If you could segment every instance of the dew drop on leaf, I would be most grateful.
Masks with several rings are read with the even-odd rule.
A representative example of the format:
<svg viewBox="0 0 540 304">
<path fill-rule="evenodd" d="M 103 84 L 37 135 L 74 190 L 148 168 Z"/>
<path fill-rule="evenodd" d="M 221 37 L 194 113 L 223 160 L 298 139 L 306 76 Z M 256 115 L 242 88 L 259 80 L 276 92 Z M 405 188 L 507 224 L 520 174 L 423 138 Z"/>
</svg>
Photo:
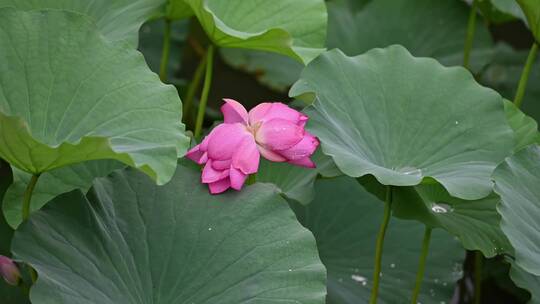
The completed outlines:
<svg viewBox="0 0 540 304">
<path fill-rule="evenodd" d="M 352 276 L 351 274 L 351 279 L 357 282 L 362 284 L 364 287 L 367 283 L 367 279 L 364 277 L 359 275 L 353 274 Z"/>
<path fill-rule="evenodd" d="M 433 203 L 431 207 L 432 212 L 441 214 L 446 213 L 453 211 L 452 207 L 450 205 L 443 203 Z"/>
</svg>

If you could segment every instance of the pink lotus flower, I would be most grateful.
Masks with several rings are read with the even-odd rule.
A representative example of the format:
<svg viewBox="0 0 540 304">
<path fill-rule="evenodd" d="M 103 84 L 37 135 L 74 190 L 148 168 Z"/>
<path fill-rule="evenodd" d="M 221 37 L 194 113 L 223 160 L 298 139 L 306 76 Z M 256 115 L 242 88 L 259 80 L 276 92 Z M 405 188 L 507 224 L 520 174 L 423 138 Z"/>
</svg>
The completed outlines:
<svg viewBox="0 0 540 304">
<path fill-rule="evenodd" d="M 21 277 L 20 271 L 19 270 L 17 266 L 13 261 L 13 260 L 5 256 L 0 255 L 0 276 L 2 276 L 7 283 L 11 285 L 17 286 Z"/>
<path fill-rule="evenodd" d="M 310 157 L 315 151 L 319 144 L 318 138 L 304 130 L 308 117 L 282 103 L 261 103 L 248 113 L 244 107 L 236 101 L 231 99 L 224 99 L 225 103 L 221 108 L 224 118 L 224 123 L 217 126 L 205 137 L 201 143 L 189 151 L 186 156 L 199 164 L 205 164 L 202 175 L 202 183 L 208 184 L 211 193 L 215 194 L 223 192 L 230 188 L 237 190 L 241 189 L 248 175 L 256 173 L 259 166 L 260 155 L 271 161 L 278 162 L 287 162 L 291 164 L 305 167 L 314 168 L 315 164 L 311 161 Z"/>
</svg>

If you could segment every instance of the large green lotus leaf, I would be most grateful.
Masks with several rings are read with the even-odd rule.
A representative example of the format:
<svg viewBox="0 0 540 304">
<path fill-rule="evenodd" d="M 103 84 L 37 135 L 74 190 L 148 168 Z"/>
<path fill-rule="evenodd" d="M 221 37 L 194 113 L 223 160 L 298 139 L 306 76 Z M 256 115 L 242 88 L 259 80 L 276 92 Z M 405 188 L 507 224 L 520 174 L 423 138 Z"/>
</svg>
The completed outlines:
<svg viewBox="0 0 540 304">
<path fill-rule="evenodd" d="M 110 40 L 114 41 L 127 40 L 132 47 L 137 46 L 139 28 L 144 22 L 157 13 L 166 2 L 166 0 L 0 0 L 0 8 L 7 7 L 12 7 L 24 10 L 40 10 L 47 9 L 62 10 L 79 13 L 88 16 L 95 23 L 102 34 Z"/>
<path fill-rule="evenodd" d="M 477 199 L 487 196 L 491 191 L 492 184 L 490 176 L 494 168 L 513 149 L 514 139 L 513 132 L 506 122 L 502 98 L 495 91 L 479 86 L 469 72 L 460 67 L 447 68 L 432 59 L 414 57 L 402 46 L 392 46 L 385 49 L 375 49 L 356 57 L 348 57 L 338 50 L 326 52 L 307 66 L 298 82 L 291 88 L 290 95 L 295 96 L 310 92 L 316 93 L 317 98 L 313 105 L 305 110 L 311 118 L 307 128 L 319 137 L 324 154 L 332 156 L 339 169 L 348 176 L 357 177 L 372 173 L 382 185 L 409 186 L 420 184 L 424 178 L 431 177 L 441 183 L 453 196 L 465 199 Z"/>
<path fill-rule="evenodd" d="M 243 0 L 184 0 L 193 10 L 210 39 L 218 46 L 223 47 L 244 48 L 262 50 L 280 53 L 296 59 L 306 64 L 323 51 L 326 36 L 327 14 L 324 0 L 276 0 L 270 1 L 258 0 L 247 1 Z"/>
<path fill-rule="evenodd" d="M 449 66 L 462 65 L 463 59 L 463 47 L 466 34 L 469 9 L 467 5 L 461 1 L 433 0 L 373 0 L 369 2 L 359 10 L 352 9 L 346 2 L 356 2 L 356 0 L 328 2 L 328 9 L 329 19 L 327 48 L 339 48 L 346 54 L 350 56 L 361 54 L 373 48 L 399 44 L 405 46 L 414 56 L 435 58 L 443 64 Z M 489 32 L 484 23 L 479 21 L 476 26 L 474 46 L 471 56 L 472 69 L 477 71 L 489 60 L 492 44 Z"/>
<path fill-rule="evenodd" d="M 27 297 L 22 288 L 16 287 L 9 285 L 0 277 L 0 297 L 4 303 L 13 304 L 24 304 L 29 303 L 28 297 Z M 14 231 L 6 222 L 3 216 L 0 216 L 0 255 L 11 256 L 10 248 Z M 0 202 L 1 202 L 6 191 L 12 182 L 12 173 L 8 164 L 0 159 Z"/>
<path fill-rule="evenodd" d="M 532 304 L 540 304 L 540 289 L 537 287 L 540 286 L 540 276 L 536 276 L 531 274 L 520 267 L 513 262 L 510 272 L 510 276 L 516 285 L 525 289 L 529 291 L 531 295 L 531 300 L 527 303 Z"/>
<path fill-rule="evenodd" d="M 108 177 L 97 179 L 86 197 L 77 191 L 60 196 L 32 215 L 29 221 L 22 224 L 16 233 L 12 247 L 15 256 L 29 263 L 38 271 L 39 277 L 31 292 L 32 303 L 76 304 L 81 303 L 119 304 L 128 303 L 168 304 L 185 303 L 324 303 L 325 291 L 325 270 L 319 259 L 312 234 L 297 222 L 294 214 L 272 185 L 258 184 L 246 187 L 240 192 L 231 191 L 219 196 L 210 195 L 206 186 L 198 183 L 200 171 L 184 167 L 179 169 L 171 182 L 164 186 L 157 186 L 147 177 L 131 169 L 117 171 Z"/>
<path fill-rule="evenodd" d="M 316 199 L 307 206 L 296 205 L 295 210 L 300 221 L 313 232 L 317 240 L 320 256 L 328 271 L 328 292 L 327 303 L 332 304 L 367 303 L 370 295 L 377 233 L 383 214 L 383 203 L 363 189 L 354 179 L 347 177 L 340 177 L 333 179 L 316 181 Z M 392 218 L 386 234 L 384 247 L 379 295 L 379 303 L 409 303 L 414 286 L 424 229 L 423 225 L 413 221 L 406 221 Z M 433 231 L 425 275 L 419 299 L 420 303 L 449 303 L 457 280 L 461 277 L 464 252 L 459 243 L 444 231 L 438 229 Z"/>
<path fill-rule="evenodd" d="M 73 165 L 49 171 L 40 176 L 33 192 L 30 209 L 32 211 L 38 210 L 55 197 L 63 193 L 66 193 L 76 189 L 80 189 L 84 192 L 88 191 L 92 183 L 95 178 L 105 176 L 117 169 L 124 167 L 124 165 L 116 161 L 104 160 L 98 160 Z M 22 221 L 22 202 L 25 191 L 32 175 L 13 167 L 14 181 L 9 188 L 4 198 L 3 207 L 4 216 L 11 227 L 17 228 Z"/>
<path fill-rule="evenodd" d="M 515 144 L 514 151 L 517 151 L 533 143 L 539 143 L 540 139 L 537 122 L 532 118 L 525 114 L 511 102 L 507 100 L 504 100 L 504 104 L 507 120 L 509 125 L 513 129 L 516 141 Z"/>
<path fill-rule="evenodd" d="M 314 184 L 317 177 L 320 174 L 326 177 L 334 177 L 340 175 L 341 172 L 336 172 L 335 166 L 331 158 L 323 154 L 319 148 L 312 158 L 316 165 L 316 169 L 295 166 L 285 163 L 280 163 L 272 162 L 262 159 L 259 168 L 257 175 L 257 181 L 271 183 L 277 186 L 280 191 L 286 198 L 294 200 L 304 205 L 310 203 L 314 197 Z"/>
<path fill-rule="evenodd" d="M 540 189 L 537 185 L 540 181 L 540 147 L 536 144 L 523 149 L 507 159 L 497 167 L 493 175 L 495 183 L 495 190 L 501 197 L 501 203 L 498 207 L 498 212 L 502 215 L 501 227 L 515 250 L 516 264 L 530 273 L 540 277 L 540 222 L 537 218 L 540 214 Z"/>
<path fill-rule="evenodd" d="M 519 5 L 522 9 L 526 17 L 528 25 L 534 36 L 537 41 L 540 41 L 540 3 L 536 0 L 516 0 Z"/>
<path fill-rule="evenodd" d="M 38 11 L 24 12 L 8 8 L 0 10 L 0 41 L 7 42 L 0 45 L 0 148 L 0 156 L 18 168 L 30 173 L 40 173 L 71 164 L 94 159 L 114 159 L 138 168 L 162 184 L 168 181 L 175 172 L 177 157 L 184 155 L 189 140 L 184 134 L 184 127 L 181 123 L 181 102 L 174 87 L 162 84 L 156 75 L 149 70 L 141 54 L 122 43 L 108 42 L 86 18 L 78 14 L 60 11 Z"/>
<path fill-rule="evenodd" d="M 501 216 L 497 213 L 496 207 L 500 200 L 498 196 L 494 194 L 479 200 L 469 201 L 451 197 L 443 187 L 437 184 L 427 184 L 414 187 L 398 187 L 394 189 L 393 215 L 406 219 L 413 219 L 418 220 L 431 227 L 435 227 L 444 229 L 459 239 L 464 247 L 469 250 L 480 250 L 487 258 L 503 253 L 512 253 L 512 247 L 500 227 Z"/>
</svg>

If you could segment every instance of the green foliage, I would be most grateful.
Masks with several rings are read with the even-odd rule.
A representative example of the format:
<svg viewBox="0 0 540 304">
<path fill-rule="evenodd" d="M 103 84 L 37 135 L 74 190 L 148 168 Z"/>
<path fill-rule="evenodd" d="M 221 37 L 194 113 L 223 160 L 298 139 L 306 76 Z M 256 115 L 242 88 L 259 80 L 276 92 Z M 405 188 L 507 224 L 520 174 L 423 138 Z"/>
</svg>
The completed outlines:
<svg viewBox="0 0 540 304">
<path fill-rule="evenodd" d="M 87 16 L 97 26 L 99 30 L 108 40 L 115 41 L 126 41 L 133 47 L 137 46 L 139 28 L 146 20 L 158 13 L 161 8 L 167 0 L 62 0 L 0 0 L 0 8 L 11 7 L 23 10 L 60 10 L 73 12 Z"/>
<path fill-rule="evenodd" d="M 337 169 L 331 159 L 319 151 L 313 156 L 313 160 L 316 164 L 317 168 L 315 169 L 299 167 L 284 163 L 275 163 L 265 160 L 261 160 L 259 171 L 257 174 L 257 182 L 271 183 L 277 186 L 281 193 L 287 198 L 295 201 L 301 204 L 305 205 L 311 202 L 314 197 L 314 184 L 316 179 L 319 174 L 328 177 L 334 177 L 342 174 Z"/>
<path fill-rule="evenodd" d="M 515 264 L 513 264 L 510 271 L 510 275 L 513 281 L 519 286 L 524 288 L 528 290 L 531 294 L 530 304 L 536 304 L 540 303 L 540 290 L 537 288 L 540 284 L 540 276 L 536 276 L 524 270 L 520 267 Z"/>
<path fill-rule="evenodd" d="M 494 49 L 492 62 L 485 69 L 481 75 L 479 81 L 483 84 L 495 89 L 504 97 L 511 100 L 514 98 L 522 70 L 527 58 L 528 50 L 517 51 L 505 44 L 497 44 Z M 540 105 L 537 101 L 540 97 L 540 86 L 534 84 L 540 83 L 540 65 L 537 60 L 532 68 L 529 78 L 530 85 L 527 87 L 522 106 L 522 110 L 537 121 L 540 119 Z"/>
<path fill-rule="evenodd" d="M 110 158 L 138 168 L 162 184 L 170 179 L 176 167 L 176 159 L 184 154 L 189 140 L 183 133 L 184 127 L 179 120 L 181 116 L 181 103 L 174 89 L 163 85 L 155 74 L 150 72 L 141 55 L 123 43 L 113 43 L 105 40 L 88 20 L 80 15 L 62 11 L 39 11 L 23 12 L 7 8 L 0 10 L 0 40 L 9 42 L 0 46 L 0 63 L 2 94 L 0 98 L 1 156 L 19 169 L 36 174 L 83 161 Z"/>
<path fill-rule="evenodd" d="M 519 5 L 522 9 L 526 17 L 528 25 L 534 36 L 537 41 L 540 41 L 540 6 L 537 0 L 516 0 Z"/>
<path fill-rule="evenodd" d="M 105 176 L 117 169 L 124 167 L 121 163 L 108 160 L 100 160 L 98 161 L 91 161 L 60 168 L 43 173 L 39 179 L 33 193 L 30 210 L 33 211 L 38 210 L 55 197 L 61 194 L 69 192 L 73 190 L 80 189 L 85 193 L 90 187 L 93 180 L 97 177 Z M 3 201 L 3 213 L 9 225 L 16 229 L 22 221 L 22 208 L 21 204 L 25 190 L 32 175 L 13 167 L 14 181 L 8 189 Z"/>
<path fill-rule="evenodd" d="M 498 210 L 502 217 L 501 227 L 515 249 L 516 263 L 520 267 L 533 275 L 540 276 L 540 223 L 536 218 L 540 212 L 540 189 L 536 186 L 540 180 L 540 146 L 534 145 L 522 150 L 511 157 L 506 159 L 495 171 L 493 177 L 495 181 L 495 191 L 501 196 L 502 200 Z"/>
<path fill-rule="evenodd" d="M 327 304 L 344 304 L 367 303 L 372 285 L 373 261 L 375 239 L 383 211 L 382 203 L 362 188 L 354 179 L 347 177 L 340 177 L 335 179 L 316 181 L 316 199 L 308 206 L 293 205 L 300 222 L 311 230 L 316 237 L 320 256 L 328 271 L 328 293 Z M 384 252 L 379 303 L 409 303 L 415 277 L 422 240 L 423 225 L 410 221 L 391 219 L 386 238 Z M 452 296 L 455 281 L 461 277 L 461 265 L 464 255 L 459 243 L 443 231 L 437 230 L 433 234 L 426 275 L 419 302 L 424 303 L 435 303 L 448 302 Z"/>
<path fill-rule="evenodd" d="M 11 242 L 14 230 L 6 224 L 5 218 L 0 216 L 0 255 L 11 256 L 10 250 Z M 0 160 L 0 199 L 3 199 L 6 192 L 8 188 L 9 188 L 13 181 L 11 170 L 8 164 Z"/>
<path fill-rule="evenodd" d="M 98 179 L 86 197 L 78 191 L 62 195 L 32 216 L 29 222 L 22 225 L 14 240 L 13 251 L 16 256 L 30 263 L 39 272 L 39 279 L 31 291 L 32 303 L 115 303 L 243 303 L 254 302 L 267 303 L 278 301 L 324 304 L 325 288 L 324 283 L 325 271 L 317 255 L 313 236 L 296 221 L 294 214 L 271 185 L 253 185 L 239 193 L 211 196 L 205 186 L 192 183 L 199 178 L 197 171 L 180 166 L 170 184 L 159 187 L 145 176 L 132 170 L 117 171 L 109 177 Z"/>
<path fill-rule="evenodd" d="M 525 15 L 516 1 L 517 0 L 477 0 L 477 8 L 487 20 L 496 24 L 509 22 L 514 20 L 517 18 L 523 20 L 525 23 L 526 21 Z M 465 0 L 470 4 L 472 4 L 473 0 Z"/>
<path fill-rule="evenodd" d="M 507 100 L 504 100 L 504 105 L 508 124 L 513 129 L 515 138 L 515 144 L 514 151 L 517 151 L 531 144 L 540 142 L 540 136 L 538 130 L 538 125 L 536 121 L 532 118 L 526 115 L 522 112 L 511 102 Z"/>
<path fill-rule="evenodd" d="M 306 64 L 323 51 L 326 31 L 327 13 L 323 0 L 294 0 L 254 1 L 232 0 L 227 1 L 213 0 L 184 0 L 192 9 L 208 36 L 217 46 L 223 47 L 244 48 L 262 50 L 280 53 L 289 56 Z"/>
<path fill-rule="evenodd" d="M 459 298 L 471 302 L 469 280 L 482 275 L 482 267 L 463 277 L 462 265 L 471 266 L 463 250 L 477 250 L 490 259 L 483 267 L 483 289 L 494 280 L 523 304 L 528 295 L 509 281 L 530 291 L 530 303 L 540 303 L 540 225 L 540 145 L 537 121 L 540 117 L 540 70 L 533 51 L 515 50 L 504 42 L 493 45 L 493 39 L 531 46 L 528 30 L 540 41 L 540 5 L 538 0 L 477 0 L 431 0 L 0 0 L 0 198 L 4 217 L 0 217 L 0 255 L 13 256 L 19 264 L 25 284 L 14 288 L 0 280 L 0 302 L 19 304 L 137 303 L 168 304 L 304 303 L 323 304 L 374 303 L 410 303 L 413 289 L 418 290 L 420 303 L 450 303 L 458 279 L 468 288 L 458 288 Z M 200 181 L 200 166 L 181 160 L 190 144 L 183 122 L 181 96 L 189 96 L 191 117 L 199 104 L 196 135 L 220 118 L 217 101 L 224 97 L 246 101 L 249 109 L 260 101 L 286 101 L 283 95 L 294 82 L 290 95 L 298 99 L 291 104 L 310 116 L 306 129 L 318 137 L 323 147 L 311 156 L 317 167 L 313 169 L 262 160 L 257 173 L 242 190 L 212 196 Z M 257 153 L 269 153 L 264 135 L 288 131 L 278 126 L 260 133 L 255 123 L 245 130 L 257 134 Z M 251 87 L 253 80 L 224 66 L 224 62 L 253 76 L 266 87 Z M 433 229 L 429 251 L 422 249 L 422 234 Z M 304 157 L 302 142 L 289 157 Z M 33 213 L 23 222 L 23 201 Z M 216 168 L 229 165 L 214 154 Z M 392 215 L 386 236 L 382 210 L 386 219 Z M 380 278 L 379 293 L 374 286 L 373 275 Z M 382 273 L 378 275 L 378 258 L 382 256 Z M 40 277 L 33 282 L 32 265 Z M 504 37 L 506 26 L 514 37 Z M 476 281 L 472 292 L 480 291 Z"/>
<path fill-rule="evenodd" d="M 393 204 L 394 215 L 401 218 L 418 220 L 430 227 L 442 228 L 458 238 L 467 250 L 479 250 L 487 257 L 492 257 L 499 254 L 512 253 L 512 247 L 499 227 L 500 217 L 496 210 L 496 206 L 501 201 L 497 195 L 492 194 L 482 199 L 469 201 L 460 199 L 450 196 L 444 188 L 437 184 L 430 184 L 413 187 L 395 188 L 395 200 Z"/>
<path fill-rule="evenodd" d="M 328 20 L 328 32 L 326 45 L 328 49 L 338 48 L 350 56 L 361 54 L 373 48 L 399 44 L 405 47 L 415 56 L 435 58 L 445 65 L 460 65 L 463 59 L 463 45 L 467 24 L 468 11 L 466 5 L 458 1 L 404 0 L 378 0 L 374 1 L 348 0 L 327 0 Z M 255 75 L 261 83 L 279 91 L 285 90 L 299 78 L 302 67 L 284 56 L 249 50 L 223 49 L 222 53 L 226 62 L 234 67 Z M 479 23 L 476 27 L 476 37 L 472 54 L 472 69 L 477 71 L 487 64 L 493 52 L 491 39 L 486 28 Z"/>
<path fill-rule="evenodd" d="M 518 3 L 518 1 L 514 0 L 489 0 L 496 9 L 504 13 L 509 15 L 524 20 L 522 21 L 526 21 L 525 15 Z"/>
<path fill-rule="evenodd" d="M 376 0 L 370 1 L 359 10 L 352 9 L 346 2 L 357 2 L 354 0 L 346 1 L 332 1 L 328 3 L 329 8 L 328 49 L 339 48 L 346 54 L 350 56 L 362 54 L 373 48 L 389 46 L 395 44 L 400 44 L 415 56 L 420 57 L 433 57 L 446 66 L 461 65 L 463 58 L 463 47 L 467 26 L 468 10 L 466 4 L 460 1 L 428 0 Z M 479 70 L 489 58 L 490 50 L 492 43 L 486 28 L 479 22 L 476 26 L 476 35 L 472 57 L 473 70 Z"/>
<path fill-rule="evenodd" d="M 183 0 L 169 0 L 166 7 L 166 12 L 165 14 L 166 18 L 174 20 L 187 18 L 192 16 L 194 13 L 189 4 L 188 4 Z"/>
<path fill-rule="evenodd" d="M 139 51 L 143 54 L 148 65 L 153 72 L 159 73 L 162 53 L 162 48 L 164 36 L 163 34 L 165 26 L 164 20 L 153 20 L 148 22 L 141 27 L 139 41 Z M 170 50 L 171 54 L 178 54 L 184 51 L 186 38 L 188 29 L 187 20 L 180 20 L 171 23 L 171 48 Z M 167 67 L 167 81 L 175 85 L 182 84 L 183 80 L 179 79 L 175 73 L 182 68 L 181 56 L 172 55 L 169 60 Z"/>
<path fill-rule="evenodd" d="M 5 303 L 14 304 L 25 304 L 30 303 L 23 290 L 20 289 L 7 284 L 4 280 L 0 279 L 0 296 Z M 0 216 L 0 255 L 11 256 L 10 248 L 14 231 L 6 222 L 3 216 Z M 10 168 L 8 164 L 0 160 L 0 202 L 3 200 L 5 192 L 11 184 L 13 179 Z"/>
<path fill-rule="evenodd" d="M 375 49 L 356 57 L 348 57 L 338 50 L 326 52 L 310 64 L 303 72 L 301 78 L 291 89 L 290 95 L 294 96 L 313 91 L 317 96 L 315 103 L 306 111 L 311 118 L 310 131 L 319 136 L 324 153 L 332 156 L 337 165 L 345 174 L 355 177 L 372 174 L 384 185 L 408 186 L 420 184 L 424 178 L 430 177 L 438 181 L 454 196 L 465 199 L 477 199 L 487 196 L 491 191 L 490 175 L 495 167 L 510 151 L 514 139 L 505 119 L 502 99 L 496 92 L 478 85 L 467 71 L 461 68 L 445 68 L 434 60 L 413 57 L 403 47 L 394 46 L 384 49 Z"/>
<path fill-rule="evenodd" d="M 299 78 L 303 65 L 289 57 L 279 54 L 262 51 L 258 51 L 243 49 L 222 49 L 221 54 L 224 60 L 230 65 L 238 69 L 243 70 L 255 76 L 258 81 L 272 89 L 281 92 L 286 92 L 291 85 Z"/>
</svg>

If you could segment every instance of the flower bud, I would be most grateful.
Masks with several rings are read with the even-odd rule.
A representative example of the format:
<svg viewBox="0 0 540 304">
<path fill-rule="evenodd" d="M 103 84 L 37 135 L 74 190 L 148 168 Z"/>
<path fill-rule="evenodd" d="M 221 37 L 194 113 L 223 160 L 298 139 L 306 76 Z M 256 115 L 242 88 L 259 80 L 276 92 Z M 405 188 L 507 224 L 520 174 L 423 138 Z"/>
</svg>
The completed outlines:
<svg viewBox="0 0 540 304">
<path fill-rule="evenodd" d="M 13 260 L 7 257 L 0 255 L 0 274 L 8 284 L 15 286 L 17 286 L 19 283 L 21 276 L 19 269 Z"/>
</svg>

